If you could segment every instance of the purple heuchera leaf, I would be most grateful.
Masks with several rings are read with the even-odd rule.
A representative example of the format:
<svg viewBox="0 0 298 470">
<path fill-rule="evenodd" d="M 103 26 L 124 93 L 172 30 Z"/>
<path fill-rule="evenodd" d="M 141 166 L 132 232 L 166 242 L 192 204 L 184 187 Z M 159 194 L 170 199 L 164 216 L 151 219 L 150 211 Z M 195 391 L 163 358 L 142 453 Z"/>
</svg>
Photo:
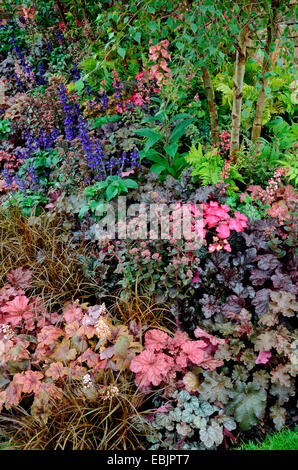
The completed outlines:
<svg viewBox="0 0 298 470">
<path fill-rule="evenodd" d="M 273 285 L 276 289 L 293 293 L 294 295 L 296 292 L 296 288 L 292 282 L 290 276 L 281 272 L 282 271 L 277 270 L 271 279 L 272 279 Z"/>
<path fill-rule="evenodd" d="M 254 305 L 256 314 L 261 318 L 264 314 L 268 313 L 269 307 L 270 294 L 271 290 L 269 289 L 262 289 L 259 291 L 257 291 L 255 296 L 251 303 Z"/>
<path fill-rule="evenodd" d="M 254 269 L 251 274 L 250 279 L 253 285 L 263 285 L 265 282 L 266 281 L 270 279 L 270 272 L 267 272 L 260 269 Z"/>
<path fill-rule="evenodd" d="M 202 311 L 205 317 L 205 318 L 209 318 L 216 313 L 221 311 L 221 305 L 219 301 L 217 300 L 215 296 L 204 293 L 203 298 L 199 300 L 199 302 L 202 306 Z"/>
<path fill-rule="evenodd" d="M 105 350 L 100 353 L 100 359 L 102 360 L 106 359 L 110 359 L 115 353 L 115 351 L 114 346 L 112 346 L 105 349 Z"/>
<path fill-rule="evenodd" d="M 261 255 L 257 257 L 258 262 L 258 266 L 261 270 L 266 271 L 272 272 L 274 269 L 281 265 L 280 261 L 272 254 L 264 254 L 266 255 Z"/>
<path fill-rule="evenodd" d="M 223 314 L 227 314 L 227 313 L 231 312 L 234 314 L 240 314 L 242 308 L 245 308 L 245 302 L 244 298 L 240 297 L 236 295 L 231 295 L 228 299 L 227 303 L 224 306 L 222 312 L 223 310 Z"/>
</svg>

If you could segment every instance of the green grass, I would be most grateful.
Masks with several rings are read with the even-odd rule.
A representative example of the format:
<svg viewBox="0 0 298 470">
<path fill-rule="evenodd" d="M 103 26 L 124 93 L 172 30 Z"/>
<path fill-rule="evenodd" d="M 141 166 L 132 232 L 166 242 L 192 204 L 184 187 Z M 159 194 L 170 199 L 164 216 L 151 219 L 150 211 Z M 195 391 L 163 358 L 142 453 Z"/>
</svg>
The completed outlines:
<svg viewBox="0 0 298 470">
<path fill-rule="evenodd" d="M 244 444 L 236 450 L 298 450 L 298 426 L 296 425 L 294 430 L 292 431 L 286 428 L 285 428 L 278 432 L 270 436 L 267 436 L 263 442 L 257 441 L 254 444 L 251 440 L 248 444 Z"/>
</svg>

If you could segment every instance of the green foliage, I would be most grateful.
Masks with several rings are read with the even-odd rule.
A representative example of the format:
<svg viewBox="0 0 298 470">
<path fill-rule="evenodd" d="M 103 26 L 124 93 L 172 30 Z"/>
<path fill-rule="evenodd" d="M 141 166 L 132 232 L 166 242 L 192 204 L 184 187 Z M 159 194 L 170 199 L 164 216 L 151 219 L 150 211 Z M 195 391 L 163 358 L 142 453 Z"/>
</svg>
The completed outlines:
<svg viewBox="0 0 298 470">
<path fill-rule="evenodd" d="M 253 221 L 262 219 L 268 217 L 267 212 L 270 206 L 262 203 L 259 199 L 255 199 L 252 197 L 247 195 L 245 198 L 244 203 L 241 203 L 239 199 L 239 194 L 234 193 L 229 196 L 226 201 L 226 205 L 227 203 L 231 209 L 238 211 L 244 214 Z"/>
<path fill-rule="evenodd" d="M 150 170 L 160 175 L 167 173 L 178 179 L 185 167 L 185 162 L 184 155 L 178 152 L 179 144 L 188 127 L 194 118 L 187 113 L 180 113 L 170 118 L 169 113 L 173 106 L 167 106 L 158 99 L 155 99 L 160 105 L 160 110 L 155 116 L 144 119 L 143 122 L 152 122 L 157 121 L 160 123 L 156 129 L 149 128 L 139 129 L 135 131 L 136 134 L 147 138 L 145 146 L 143 150 L 140 154 L 141 158 L 145 158 L 154 162 Z M 162 147 L 162 150 L 158 151 L 151 148 L 159 142 L 159 148 Z"/>
<path fill-rule="evenodd" d="M 255 442 L 250 441 L 246 444 L 241 445 L 237 450 L 246 450 L 244 451 L 253 450 L 253 451 L 260 450 L 266 451 L 271 450 L 298 450 L 298 427 L 297 424 L 293 430 L 285 428 L 278 432 L 272 435 L 266 435 L 264 442 L 259 440 Z"/>
<path fill-rule="evenodd" d="M 138 183 L 128 178 L 124 179 L 117 175 L 109 176 L 103 181 L 100 181 L 89 187 L 84 190 L 84 194 L 88 203 L 80 209 L 79 216 L 81 219 L 90 209 L 93 214 L 103 213 L 107 211 L 107 206 L 106 202 L 108 202 L 122 193 L 128 193 L 129 189 L 134 189 L 138 188 Z"/>
<path fill-rule="evenodd" d="M 42 205 L 46 204 L 50 199 L 37 192 L 33 192 L 30 190 L 26 190 L 23 192 L 18 192 L 14 194 L 11 198 L 3 202 L 2 207 L 6 208 L 17 205 L 20 207 L 24 215 L 28 217 L 33 216 L 40 216 L 42 209 Z"/>
<path fill-rule="evenodd" d="M 37 150 L 35 153 L 35 157 L 33 158 L 26 159 L 22 166 L 19 168 L 18 174 L 24 178 L 26 178 L 27 170 L 28 166 L 32 164 L 35 168 L 39 183 L 40 184 L 45 187 L 54 184 L 49 181 L 49 176 L 50 172 L 57 168 L 58 164 L 60 163 L 61 159 L 58 155 L 57 151 L 51 149 L 49 150 Z"/>
<path fill-rule="evenodd" d="M 254 425 L 256 425 L 263 415 L 265 410 L 267 396 L 265 390 L 261 389 L 258 385 L 251 383 L 247 385 L 239 383 L 236 389 L 230 392 L 230 396 L 232 399 L 228 404 L 226 408 L 228 412 L 233 412 L 234 415 L 242 430 L 248 430 Z"/>
<path fill-rule="evenodd" d="M 11 132 L 10 120 L 0 120 L 0 140 L 4 139 L 5 140 L 7 139 Z"/>
<path fill-rule="evenodd" d="M 224 170 L 225 162 L 224 158 L 219 154 L 217 149 L 213 149 L 203 154 L 202 145 L 199 143 L 197 148 L 193 145 L 185 159 L 193 168 L 192 175 L 195 181 L 199 180 L 204 185 L 217 184 L 222 178 L 222 174 Z M 231 164 L 229 165 L 230 175 L 224 182 L 229 185 L 227 190 L 232 191 L 239 190 L 234 180 L 243 181 L 243 179 L 235 165 Z"/>
<path fill-rule="evenodd" d="M 217 149 L 209 151 L 204 154 L 202 148 L 201 144 L 199 143 L 197 148 L 193 145 L 185 159 L 193 168 L 192 175 L 195 181 L 198 180 L 204 185 L 217 184 L 221 178 L 221 174 L 223 170 L 224 164 L 223 158 L 217 153 Z"/>
</svg>

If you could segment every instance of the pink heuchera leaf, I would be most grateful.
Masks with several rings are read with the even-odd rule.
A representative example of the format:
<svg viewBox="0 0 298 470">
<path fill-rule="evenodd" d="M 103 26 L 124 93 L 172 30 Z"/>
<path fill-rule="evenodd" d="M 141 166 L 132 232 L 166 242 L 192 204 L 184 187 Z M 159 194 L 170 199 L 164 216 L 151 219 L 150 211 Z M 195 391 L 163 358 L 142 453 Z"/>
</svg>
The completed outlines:
<svg viewBox="0 0 298 470">
<path fill-rule="evenodd" d="M 208 357 L 204 359 L 204 360 L 200 365 L 202 368 L 213 371 L 217 369 L 216 368 L 221 366 L 225 363 L 221 360 L 212 359 L 214 358 L 211 357 L 208 358 Z"/>
<path fill-rule="evenodd" d="M 215 346 L 220 344 L 224 344 L 226 340 L 218 338 L 210 334 L 198 327 L 194 330 L 194 335 L 198 338 L 205 338 L 209 340 L 211 344 Z"/>
<path fill-rule="evenodd" d="M 63 391 L 52 382 L 42 382 L 40 386 L 39 391 L 34 395 L 36 396 L 40 395 L 42 393 L 46 393 L 50 397 L 55 400 L 57 399 L 58 400 L 62 399 L 63 395 Z"/>
<path fill-rule="evenodd" d="M 186 354 L 187 354 L 189 360 L 193 363 L 197 365 L 201 364 L 201 362 L 203 362 L 205 356 L 205 352 L 202 348 L 206 347 L 206 343 L 203 341 L 197 340 L 199 341 L 188 341 L 182 345 L 182 351 Z"/>
<path fill-rule="evenodd" d="M 21 399 L 22 387 L 20 384 L 17 384 L 14 377 L 13 381 L 11 382 L 6 390 L 6 395 L 5 406 L 8 410 L 11 406 L 18 405 Z"/>
<path fill-rule="evenodd" d="M 186 353 L 180 352 L 179 354 L 175 356 L 175 364 L 181 369 L 183 369 L 187 367 L 188 361 L 188 355 Z"/>
<path fill-rule="evenodd" d="M 16 287 L 26 288 L 30 285 L 30 281 L 32 276 L 30 270 L 21 267 L 11 271 L 10 272 L 7 276 L 7 280 L 8 280 L 10 284 Z"/>
<path fill-rule="evenodd" d="M 64 318 L 66 323 L 71 323 L 75 321 L 79 321 L 80 322 L 83 316 L 82 308 L 78 307 L 76 303 L 73 303 L 66 308 L 63 313 L 64 313 Z"/>
<path fill-rule="evenodd" d="M 145 346 L 150 350 L 160 351 L 162 349 L 166 347 L 168 343 L 169 337 L 166 333 L 157 329 L 153 329 L 148 331 L 145 335 Z"/>
<path fill-rule="evenodd" d="M 11 300 L 18 295 L 24 295 L 25 293 L 24 291 L 11 286 L 10 284 L 6 284 L 0 291 L 0 302 L 6 302 L 10 300 Z"/>
<path fill-rule="evenodd" d="M 266 364 L 272 356 L 271 351 L 266 351 L 264 350 L 260 352 L 255 362 L 257 364 Z"/>
<path fill-rule="evenodd" d="M 33 371 L 27 371 L 15 375 L 14 378 L 15 383 L 16 383 L 22 386 L 22 392 L 25 393 L 38 393 L 41 384 L 41 380 L 44 376 L 41 372 Z"/>
<path fill-rule="evenodd" d="M 181 347 L 185 342 L 189 340 L 189 337 L 186 332 L 178 331 L 173 338 L 169 338 L 168 346 L 168 350 L 173 354 L 177 353 L 177 349 L 181 348 Z"/>
<path fill-rule="evenodd" d="M 16 287 L 25 288 L 29 287 L 32 275 L 30 271 L 30 270 L 21 267 L 11 271 L 10 272 L 7 276 L 7 279 L 10 284 Z"/>
<path fill-rule="evenodd" d="M 34 306 L 31 304 L 29 304 L 29 299 L 25 296 L 17 296 L 13 300 L 8 302 L 2 307 L 2 311 L 10 314 L 6 321 L 10 323 L 13 327 L 17 325 L 24 319 L 29 319 L 34 313 Z"/>
<path fill-rule="evenodd" d="M 91 350 L 91 348 L 89 348 L 77 359 L 81 362 L 85 362 L 87 363 L 89 367 L 95 367 L 98 363 L 100 361 L 100 357 L 99 354 L 96 353 Z"/>
<path fill-rule="evenodd" d="M 68 369 L 64 366 L 62 362 L 54 362 L 56 363 L 52 363 L 48 369 L 46 370 L 45 374 L 47 377 L 51 377 L 53 380 L 57 380 L 64 377 L 65 375 L 66 377 L 68 373 Z"/>
<path fill-rule="evenodd" d="M 65 334 L 62 329 L 59 328 L 51 325 L 45 327 L 39 332 L 37 336 L 38 344 L 40 347 L 48 345 L 54 344 L 58 338 L 65 335 Z"/>
<path fill-rule="evenodd" d="M 162 353 L 155 354 L 154 351 L 144 350 L 137 356 L 132 359 L 130 366 L 131 370 L 136 373 L 135 383 L 144 387 L 150 386 L 152 384 L 156 386 L 160 384 L 164 380 L 171 369 L 174 363 L 173 358 Z"/>
</svg>

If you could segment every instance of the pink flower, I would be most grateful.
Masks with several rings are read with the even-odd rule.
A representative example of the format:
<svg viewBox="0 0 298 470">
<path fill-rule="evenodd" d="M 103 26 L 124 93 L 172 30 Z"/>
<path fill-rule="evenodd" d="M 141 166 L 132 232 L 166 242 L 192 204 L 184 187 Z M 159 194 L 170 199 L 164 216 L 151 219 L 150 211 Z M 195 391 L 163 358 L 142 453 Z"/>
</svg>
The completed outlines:
<svg viewBox="0 0 298 470">
<path fill-rule="evenodd" d="M 150 257 L 150 252 L 147 248 L 147 250 L 145 250 L 142 252 L 141 253 L 142 256 L 145 257 Z"/>
<path fill-rule="evenodd" d="M 163 57 L 169 59 L 171 62 L 171 57 L 169 53 L 164 49 L 161 49 L 161 53 Z"/>
<path fill-rule="evenodd" d="M 149 60 L 153 61 L 153 62 L 157 61 L 159 57 L 159 53 L 157 52 L 153 54 L 150 54 L 149 56 Z"/>
<path fill-rule="evenodd" d="M 194 277 L 193 277 L 191 282 L 194 284 L 194 283 L 199 282 L 200 279 L 199 272 L 200 271 L 196 270 Z"/>
<path fill-rule="evenodd" d="M 224 223 L 220 223 L 216 229 L 217 232 L 219 237 L 223 239 L 228 238 L 230 235 L 230 229 L 228 225 Z"/>
<path fill-rule="evenodd" d="M 264 350 L 260 352 L 255 362 L 257 364 L 266 364 L 272 356 L 271 351 L 266 351 Z"/>
<path fill-rule="evenodd" d="M 128 170 L 130 171 L 122 172 L 121 175 L 122 179 L 124 177 L 130 176 L 129 175 L 134 173 L 134 170 Z"/>
</svg>

